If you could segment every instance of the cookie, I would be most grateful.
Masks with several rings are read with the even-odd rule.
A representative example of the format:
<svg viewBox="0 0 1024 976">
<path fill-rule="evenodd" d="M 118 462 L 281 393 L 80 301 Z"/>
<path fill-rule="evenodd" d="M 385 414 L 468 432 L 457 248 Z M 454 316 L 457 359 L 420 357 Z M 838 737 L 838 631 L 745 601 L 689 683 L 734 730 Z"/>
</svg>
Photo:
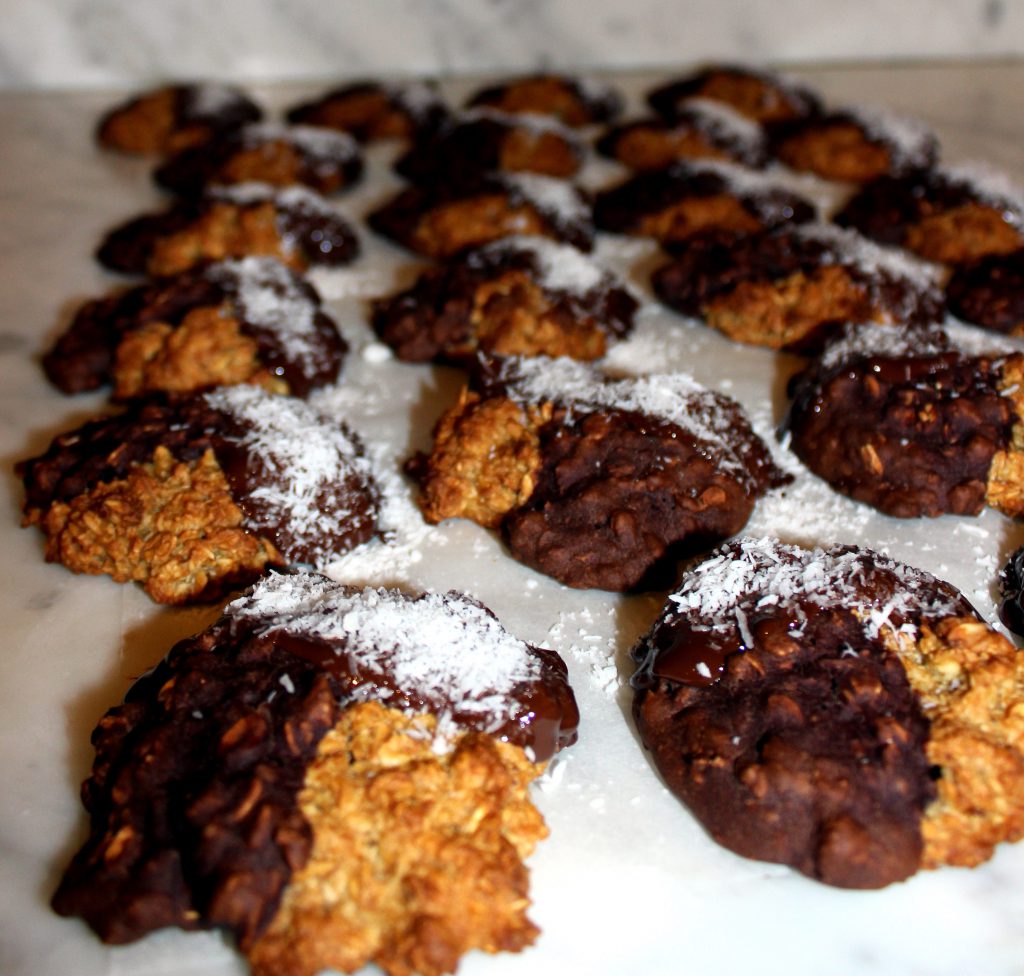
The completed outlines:
<svg viewBox="0 0 1024 976">
<path fill-rule="evenodd" d="M 374 303 L 371 324 L 378 335 L 403 360 L 415 362 L 432 361 L 458 363 L 473 359 L 478 351 L 499 356 L 566 356 L 587 361 L 602 357 L 610 344 L 630 333 L 638 302 L 619 280 L 573 247 L 540 237 L 515 236 L 501 239 L 465 253 L 440 267 L 427 269 L 410 288 Z"/>
<path fill-rule="evenodd" d="M 1024 193 L 1002 174 L 981 165 L 939 168 L 895 178 L 883 177 L 866 185 L 836 214 L 835 221 L 883 243 L 902 246 L 928 260 L 954 265 L 966 264 L 991 254 L 1007 254 L 1024 246 Z"/>
<path fill-rule="evenodd" d="M 146 155 L 163 155 L 201 144 L 213 136 L 259 120 L 263 113 L 259 106 L 238 89 L 219 84 L 197 83 L 164 86 L 134 97 L 106 112 L 98 124 L 96 137 L 102 147 L 126 153 Z"/>
<path fill-rule="evenodd" d="M 468 107 L 490 107 L 506 113 L 543 115 L 555 118 L 567 126 L 577 127 L 608 122 L 622 111 L 622 98 L 612 86 L 593 80 L 569 77 L 565 75 L 548 73 L 520 77 L 482 88 L 473 94 L 466 103 Z"/>
<path fill-rule="evenodd" d="M 285 115 L 288 121 L 295 124 L 327 127 L 348 133 L 361 142 L 367 143 L 391 139 L 411 139 L 419 133 L 431 130 L 443 120 L 449 111 L 434 85 L 418 81 L 385 83 L 373 81 L 359 81 L 333 89 L 316 99 L 298 104 L 288 109 Z"/>
<path fill-rule="evenodd" d="M 743 856 L 786 864 L 817 881 L 848 888 L 878 888 L 940 865 L 974 866 L 990 857 L 996 844 L 1024 837 L 1024 659 L 1004 637 L 984 624 L 955 587 L 877 552 L 846 546 L 805 549 L 768 540 L 741 539 L 728 544 L 688 572 L 650 632 L 635 646 L 634 715 L 642 740 L 664 780 L 717 842 Z"/>
<path fill-rule="evenodd" d="M 793 400 L 785 425 L 792 451 L 815 473 L 840 492 L 892 516 L 907 518 L 945 514 L 977 515 L 986 504 L 1014 517 L 1024 514 L 1024 455 L 1021 451 L 1024 355 L 1005 351 L 980 352 L 971 336 L 953 336 L 948 328 L 852 326 L 841 339 L 828 347 L 820 359 L 791 381 L 790 392 Z"/>
<path fill-rule="evenodd" d="M 999 589 L 1000 599 L 998 610 L 1000 619 L 1007 628 L 1019 637 L 1024 635 L 1024 546 L 1014 551 L 999 574 Z"/>
<path fill-rule="evenodd" d="M 946 300 L 949 311 L 960 319 L 992 331 L 1015 336 L 1024 336 L 1024 248 L 1005 254 L 991 254 L 969 265 L 955 268 L 946 285 Z"/>
<path fill-rule="evenodd" d="M 80 916 L 108 943 L 127 943 L 161 928 L 226 929 L 259 976 L 311 976 L 326 969 L 354 972 L 372 961 L 388 974 L 453 972 L 466 950 L 517 951 L 532 943 L 539 931 L 527 917 L 529 877 L 523 861 L 548 831 L 527 790 L 546 759 L 575 740 L 578 711 L 559 656 L 515 639 L 484 606 L 460 594 L 410 596 L 394 590 L 349 588 L 312 574 L 270 576 L 227 607 L 210 629 L 179 643 L 102 718 L 93 736 L 97 756 L 81 796 L 91 819 L 91 834 L 68 868 L 52 901 L 58 914 Z"/>
<path fill-rule="evenodd" d="M 229 588 L 250 583 L 272 565 L 321 565 L 375 536 L 379 495 L 360 440 L 335 418 L 319 414 L 301 400 L 269 394 L 252 385 L 218 389 L 171 402 L 140 402 L 118 415 L 97 419 L 54 439 L 46 453 L 17 465 L 25 484 L 24 525 L 38 525 L 45 535 L 45 557 L 78 573 L 107 574 L 118 582 L 137 581 L 156 602 L 178 604 L 216 598 Z"/>
<path fill-rule="evenodd" d="M 593 224 L 588 200 L 576 187 L 561 180 L 530 173 L 495 173 L 459 183 L 437 183 L 405 189 L 368 215 L 367 222 L 373 230 L 415 252 L 437 259 L 446 259 L 465 249 L 475 247 L 512 235 L 539 235 L 567 243 L 587 252 L 593 247 Z"/>
<path fill-rule="evenodd" d="M 750 167 L 762 167 L 766 161 L 766 139 L 761 126 L 728 106 L 711 100 L 694 98 L 685 102 L 671 118 L 651 117 L 625 122 L 610 129 L 595 143 L 598 152 L 634 170 L 646 171 L 663 169 L 679 161 L 690 159 L 713 159 L 732 162 Z"/>
<path fill-rule="evenodd" d="M 933 166 L 938 157 L 938 142 L 933 132 L 917 120 L 900 117 L 887 112 L 857 106 L 778 125 L 772 129 L 770 152 L 779 160 L 795 170 L 809 172 L 825 179 L 856 183 L 865 183 L 883 176 L 896 176 Z"/>
<path fill-rule="evenodd" d="M 333 320 L 323 310 L 316 290 L 274 258 L 252 257 L 201 265 L 184 272 L 85 303 L 42 361 L 49 380 L 64 393 L 80 393 L 111 383 L 115 400 L 161 392 L 184 393 L 210 386 L 255 383 L 271 391 L 304 397 L 316 388 L 336 382 L 348 347 Z"/>
<path fill-rule="evenodd" d="M 274 256 L 299 272 L 316 265 L 337 266 L 348 264 L 358 256 L 359 241 L 350 227 L 320 194 L 299 186 L 280 189 L 256 182 L 226 187 L 210 187 L 200 198 L 184 200 L 160 212 L 140 216 L 109 231 L 97 252 L 97 259 L 107 268 L 124 273 L 163 276 L 179 273 L 201 262 L 258 255 Z"/>
<path fill-rule="evenodd" d="M 679 554 L 707 547 L 743 528 L 761 494 L 790 480 L 777 467 L 734 400 L 704 388 L 682 373 L 613 380 L 585 365 L 569 359 L 515 358 L 481 362 L 469 388 L 437 423 L 431 453 L 413 458 L 408 469 L 421 488 L 420 507 L 429 524 L 461 517 L 498 530 L 513 557 L 571 587 L 623 591 L 656 587 L 673 578 Z"/>
<path fill-rule="evenodd" d="M 309 126 L 258 123 L 246 125 L 208 140 L 199 146 L 187 148 L 171 156 L 154 171 L 154 180 L 164 188 L 182 195 L 198 195 L 208 186 L 258 182 L 279 187 L 303 185 L 323 194 L 331 194 L 349 188 L 359 180 L 363 170 L 363 160 L 356 141 L 345 133 Z"/>
<path fill-rule="evenodd" d="M 733 340 L 777 349 L 810 352 L 820 348 L 825 338 L 844 322 L 912 323 L 937 321 L 943 315 L 944 303 L 933 269 L 895 249 L 883 248 L 857 234 L 824 224 L 806 224 L 748 236 L 730 237 L 707 235 L 691 240 L 679 254 L 654 272 L 651 282 L 660 300 L 686 315 L 698 317 Z"/>
<path fill-rule="evenodd" d="M 622 234 L 653 237 L 664 244 L 685 242 L 697 235 L 712 231 L 746 234 L 792 222 L 799 223 L 813 220 L 817 213 L 813 204 L 779 184 L 775 178 L 731 164 L 703 160 L 676 163 L 666 169 L 638 174 L 618 185 L 595 195 L 594 220 L 599 229 Z"/>
<path fill-rule="evenodd" d="M 493 109 L 478 108 L 452 116 L 443 124 L 420 138 L 395 164 L 395 171 L 414 182 L 443 182 L 458 183 L 493 171 L 535 173 L 563 179 L 573 177 L 581 167 L 585 148 L 572 129 L 547 116 L 503 113 Z"/>
<path fill-rule="evenodd" d="M 807 117 L 821 111 L 821 98 L 811 88 L 779 73 L 737 65 L 714 65 L 660 85 L 648 93 L 647 102 L 656 113 L 668 119 L 673 119 L 686 109 L 691 99 L 698 98 L 716 101 L 761 124 L 769 124 Z"/>
</svg>

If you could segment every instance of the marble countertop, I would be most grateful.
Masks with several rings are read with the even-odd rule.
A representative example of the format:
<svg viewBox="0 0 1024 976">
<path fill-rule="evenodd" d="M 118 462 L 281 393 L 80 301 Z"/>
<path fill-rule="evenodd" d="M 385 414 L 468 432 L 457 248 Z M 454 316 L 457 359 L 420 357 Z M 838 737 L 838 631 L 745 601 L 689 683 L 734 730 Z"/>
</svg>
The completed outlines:
<svg viewBox="0 0 1024 976">
<path fill-rule="evenodd" d="M 794 976 L 886 974 L 1010 976 L 1024 967 L 1024 844 L 1004 847 L 982 868 L 928 872 L 877 893 L 842 891 L 819 886 L 782 867 L 746 861 L 715 846 L 661 784 L 636 740 L 629 718 L 627 649 L 657 614 L 658 600 L 569 590 L 510 561 L 490 533 L 464 522 L 429 529 L 408 514 L 394 546 L 352 555 L 331 570 L 342 580 L 466 589 L 489 604 L 516 635 L 556 648 L 568 661 L 583 714 L 580 742 L 563 756 L 536 795 L 552 833 L 532 860 L 533 918 L 544 932 L 525 956 L 468 956 L 459 971 L 469 976 L 644 973 L 698 976 L 745 971 Z M 64 864 L 86 832 L 77 791 L 91 764 L 90 731 L 101 714 L 178 639 L 211 621 L 216 610 L 156 608 L 139 590 L 43 563 L 40 534 L 19 528 L 21 490 L 12 465 L 104 405 L 102 395 L 64 398 L 46 386 L 37 358 L 79 302 L 115 284 L 90 258 L 95 245 L 109 226 L 160 203 L 144 162 L 100 154 L 90 141 L 94 119 L 120 93 L 0 94 L 5 163 L 0 175 L 0 454 L 3 460 L 3 644 L 0 661 L 0 968 L 4 976 L 220 976 L 245 972 L 230 946 L 218 935 L 161 932 L 129 947 L 105 948 L 81 922 L 54 916 L 47 904 Z M 821 69 L 800 71 L 835 103 L 869 103 L 916 115 L 936 127 L 948 160 L 987 159 L 1024 184 L 1024 64 Z M 356 266 L 316 278 L 354 350 L 341 385 L 321 399 L 394 460 L 426 442 L 433 419 L 459 386 L 453 371 L 403 365 L 385 358 L 366 325 L 365 299 L 389 291 L 410 266 L 410 257 L 364 231 L 365 255 Z M 792 491 L 762 503 L 748 530 L 808 542 L 841 541 L 875 546 L 955 582 L 985 615 L 992 613 L 995 575 L 1008 553 L 1024 541 L 1024 528 L 990 511 L 978 518 L 901 522 L 871 513 L 804 475 Z M 652 304 L 641 317 L 637 334 L 612 356 L 622 369 L 686 367 L 702 381 L 740 399 L 766 438 L 779 418 L 781 387 L 797 360 L 735 345 Z M 389 148 L 372 153 L 370 181 L 337 203 L 356 219 L 397 184 L 386 172 Z M 649 295 L 641 269 L 652 252 L 645 243 L 604 240 L 596 256 L 628 274 Z M 272 109 L 315 90 L 296 86 L 251 89 Z M 655 79 L 631 74 L 620 81 L 634 97 Z M 611 174 L 598 164 L 587 177 L 596 184 Z"/>
</svg>

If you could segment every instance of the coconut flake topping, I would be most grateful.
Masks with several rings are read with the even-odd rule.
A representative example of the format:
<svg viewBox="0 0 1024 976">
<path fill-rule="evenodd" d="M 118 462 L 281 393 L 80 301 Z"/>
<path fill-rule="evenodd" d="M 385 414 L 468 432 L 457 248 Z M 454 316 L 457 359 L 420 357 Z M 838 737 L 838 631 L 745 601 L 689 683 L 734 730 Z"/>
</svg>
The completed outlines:
<svg viewBox="0 0 1024 976">
<path fill-rule="evenodd" d="M 480 249 L 485 255 L 498 257 L 508 253 L 528 252 L 533 258 L 540 276 L 539 284 L 548 290 L 568 292 L 581 296 L 600 287 L 610 288 L 615 284 L 612 275 L 574 247 L 537 236 L 515 235 L 491 242 Z"/>
</svg>

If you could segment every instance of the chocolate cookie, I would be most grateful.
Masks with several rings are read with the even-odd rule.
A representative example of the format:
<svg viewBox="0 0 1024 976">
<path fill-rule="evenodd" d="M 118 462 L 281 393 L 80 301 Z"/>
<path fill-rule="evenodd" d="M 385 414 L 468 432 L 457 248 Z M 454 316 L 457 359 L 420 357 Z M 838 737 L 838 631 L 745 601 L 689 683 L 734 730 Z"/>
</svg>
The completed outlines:
<svg viewBox="0 0 1024 976">
<path fill-rule="evenodd" d="M 1005 254 L 991 254 L 973 263 L 954 270 L 946 286 L 946 299 L 950 312 L 964 320 L 992 331 L 1015 336 L 1024 335 L 1024 248 Z"/>
<path fill-rule="evenodd" d="M 409 139 L 421 132 L 431 130 L 443 120 L 448 110 L 434 86 L 428 83 L 414 81 L 389 83 L 361 81 L 330 90 L 319 98 L 293 106 L 286 113 L 287 120 L 292 123 L 326 127 L 349 133 L 362 143 L 388 139 Z"/>
<path fill-rule="evenodd" d="M 896 178 L 883 177 L 864 186 L 835 217 L 836 221 L 883 243 L 902 246 L 929 260 L 955 265 L 968 263 L 991 254 L 1006 254 L 1024 247 L 1024 194 L 1003 175 L 976 165 L 927 170 Z"/>
<path fill-rule="evenodd" d="M 459 516 L 499 530 L 513 557 L 569 586 L 624 591 L 666 584 L 682 551 L 697 551 L 742 529 L 760 495 L 790 480 L 777 467 L 736 403 L 680 373 L 613 380 L 574 360 L 518 359 L 481 362 L 469 388 L 437 424 L 431 453 L 414 457 L 408 469 L 421 487 L 420 508 L 430 524 Z"/>
<path fill-rule="evenodd" d="M 556 74 L 538 74 L 517 78 L 481 89 L 468 99 L 468 107 L 486 106 L 506 113 L 543 115 L 554 117 L 566 125 L 576 127 L 607 122 L 619 114 L 622 108 L 622 98 L 614 88 L 604 83 Z"/>
<path fill-rule="evenodd" d="M 411 149 L 395 163 L 396 171 L 414 182 L 448 182 L 456 184 L 492 171 L 537 173 L 558 178 L 572 178 L 582 166 L 584 146 L 572 129 L 547 116 L 507 114 L 493 109 L 479 108 L 456 115 L 417 140 Z"/>
<path fill-rule="evenodd" d="M 189 392 L 208 386 L 254 383 L 274 392 L 303 396 L 338 379 L 347 347 L 334 322 L 322 309 L 316 289 L 273 258 L 252 257 L 209 264 L 86 303 L 42 361 L 48 378 L 65 393 L 84 392 L 111 382 L 115 400 L 161 392 Z"/>
<path fill-rule="evenodd" d="M 577 188 L 561 180 L 529 173 L 497 173 L 461 182 L 407 188 L 368 215 L 367 221 L 372 229 L 411 250 L 433 258 L 446 259 L 463 250 L 513 235 L 540 235 L 568 243 L 587 252 L 593 247 L 593 227 L 588 200 Z"/>
<path fill-rule="evenodd" d="M 766 161 L 765 136 L 761 126 L 728 106 L 711 100 L 695 98 L 684 103 L 671 119 L 653 117 L 634 120 L 611 128 L 595 144 L 599 152 L 633 169 L 646 171 L 663 169 L 676 162 L 691 159 L 714 159 L 733 162 L 750 167 L 762 167 Z"/>
<path fill-rule="evenodd" d="M 668 119 L 673 119 L 686 109 L 691 99 L 698 98 L 720 102 L 758 123 L 768 124 L 806 117 L 821 111 L 820 96 L 807 86 L 779 73 L 734 65 L 715 65 L 659 86 L 648 93 L 647 102 L 655 112 Z"/>
<path fill-rule="evenodd" d="M 616 233 L 652 237 L 665 244 L 685 242 L 697 235 L 712 231 L 747 234 L 793 222 L 800 223 L 815 219 L 816 209 L 811 203 L 781 185 L 772 177 L 731 164 L 706 160 L 680 162 L 660 171 L 641 173 L 610 189 L 596 194 L 593 217 L 598 228 Z"/>
<path fill-rule="evenodd" d="M 260 107 L 238 89 L 219 84 L 201 83 L 164 86 L 134 97 L 114 107 L 102 117 L 97 128 L 97 140 L 103 147 L 131 154 L 163 155 L 201 144 L 213 136 L 259 120 L 263 116 Z"/>
<path fill-rule="evenodd" d="M 522 355 L 568 356 L 589 361 L 605 355 L 608 344 L 630 333 L 638 302 L 617 279 L 574 248 L 539 237 L 507 237 L 464 253 L 440 267 L 427 269 L 409 289 L 373 303 L 372 326 L 380 337 L 404 360 L 416 362 L 434 361 L 458 363 L 473 359 L 478 351 L 501 356 Z"/>
<path fill-rule="evenodd" d="M 1024 636 L 1024 546 L 1015 550 L 999 574 L 1000 603 L 998 609 L 1000 620 L 1010 631 L 1019 636 Z"/>
<path fill-rule="evenodd" d="M 345 133 L 309 126 L 288 126 L 266 123 L 246 125 L 174 154 L 155 170 L 154 179 L 164 188 L 183 195 L 196 195 L 213 184 L 230 185 L 251 182 L 259 182 L 280 187 L 303 185 L 323 194 L 331 194 L 350 187 L 357 182 L 363 172 L 363 160 L 356 141 Z"/>
<path fill-rule="evenodd" d="M 91 819 L 91 835 L 71 862 L 52 901 L 58 914 L 82 916 L 105 942 L 128 943 L 162 927 L 228 929 L 253 968 L 261 976 L 311 976 L 327 968 L 352 973 L 372 961 L 387 973 L 452 973 L 466 950 L 519 951 L 539 934 L 526 915 L 529 878 L 523 861 L 547 830 L 527 791 L 550 755 L 575 740 L 578 711 L 559 656 L 513 638 L 484 606 L 460 594 L 410 596 L 393 590 L 348 588 L 316 575 L 273 575 L 231 604 L 209 629 L 178 644 L 103 717 L 93 735 L 96 759 L 81 796 Z"/>
<path fill-rule="evenodd" d="M 899 117 L 886 112 L 859 107 L 846 109 L 778 125 L 772 129 L 771 153 L 795 170 L 811 172 L 825 179 L 859 183 L 865 183 L 883 176 L 894 176 L 933 166 L 938 157 L 938 141 L 932 131 L 916 120 Z"/>
<path fill-rule="evenodd" d="M 211 187 L 199 198 L 180 201 L 164 211 L 135 218 L 109 232 L 97 252 L 97 259 L 106 267 L 120 272 L 158 276 L 176 274 L 204 261 L 260 255 L 274 256 L 300 272 L 313 265 L 339 266 L 352 262 L 358 254 L 359 242 L 353 231 L 321 195 L 299 186 L 278 189 L 258 182 L 227 187 Z"/>
<path fill-rule="evenodd" d="M 990 857 L 997 843 L 1024 837 L 1024 763 L 1019 716 L 1024 713 L 1024 659 L 1006 639 L 979 620 L 963 596 L 949 584 L 874 551 L 843 546 L 809 550 L 768 540 L 741 539 L 727 545 L 687 573 L 651 631 L 637 644 L 634 713 L 641 738 L 666 782 L 718 842 L 743 856 L 787 864 L 817 881 L 849 888 L 877 888 L 940 865 L 974 866 Z"/>
<path fill-rule="evenodd" d="M 895 517 L 936 516 L 945 513 L 975 515 L 987 504 L 1013 516 L 1024 515 L 1024 454 L 1020 449 L 1024 403 L 1024 354 L 1004 352 L 980 353 L 939 327 L 926 328 L 854 326 L 790 384 L 793 401 L 785 425 L 792 449 L 808 467 L 839 491 Z"/>
<path fill-rule="evenodd" d="M 943 315 L 944 303 L 933 269 L 894 249 L 882 248 L 855 233 L 824 224 L 808 224 L 747 236 L 706 235 L 692 239 L 679 254 L 654 272 L 651 282 L 658 297 L 683 314 L 698 317 L 736 341 L 803 352 L 819 349 L 825 338 L 843 322 L 933 322 Z"/>
<path fill-rule="evenodd" d="M 177 604 L 215 598 L 229 588 L 251 582 L 272 565 L 325 565 L 334 557 L 375 536 L 379 495 L 360 441 L 343 424 L 290 397 L 275 396 L 252 386 L 226 387 L 168 403 L 137 403 L 121 414 L 97 419 L 56 438 L 44 454 L 20 463 L 17 468 L 25 483 L 24 525 L 38 524 L 46 536 L 45 557 L 76 572 L 111 575 L 118 582 L 137 581 L 156 602 Z"/>
</svg>

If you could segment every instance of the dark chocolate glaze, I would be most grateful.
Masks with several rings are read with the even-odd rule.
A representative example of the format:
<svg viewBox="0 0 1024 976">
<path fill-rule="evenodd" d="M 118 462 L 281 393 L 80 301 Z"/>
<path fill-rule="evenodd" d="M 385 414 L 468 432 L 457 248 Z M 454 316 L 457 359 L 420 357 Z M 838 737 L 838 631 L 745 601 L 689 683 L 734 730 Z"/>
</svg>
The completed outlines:
<svg viewBox="0 0 1024 976">
<path fill-rule="evenodd" d="M 612 188 L 596 194 L 593 217 L 598 228 L 618 233 L 633 233 L 643 217 L 656 214 L 684 200 L 723 196 L 734 197 L 743 208 L 767 229 L 790 222 L 803 223 L 814 219 L 816 211 L 812 204 L 798 195 L 779 187 L 761 191 L 745 190 L 732 183 L 724 174 L 683 161 L 664 170 L 639 174 Z"/>
<path fill-rule="evenodd" d="M 553 304 L 550 314 L 568 321 L 594 320 L 611 337 L 622 338 L 631 331 L 638 302 L 625 288 L 615 285 L 610 277 L 596 287 L 581 293 L 545 288 L 534 252 L 528 248 L 484 246 L 467 252 L 439 267 L 426 270 L 409 289 L 373 303 L 372 326 L 381 339 L 394 348 L 400 359 L 416 362 L 433 360 L 463 362 L 465 357 L 452 358 L 450 350 L 470 339 L 471 326 L 470 320 L 477 288 L 509 272 L 522 271 L 538 284 Z"/>
<path fill-rule="evenodd" d="M 998 609 L 1000 619 L 1009 630 L 1020 637 L 1024 637 L 1024 546 L 1014 551 L 999 574 L 1000 603 Z"/>
<path fill-rule="evenodd" d="M 998 392 L 1002 363 L 992 357 L 970 357 L 955 351 L 922 356 L 854 354 L 827 365 L 813 365 L 790 381 L 792 403 L 782 429 L 798 457 L 837 490 L 893 516 L 907 518 L 945 514 L 978 514 L 985 504 L 988 476 L 994 454 L 1008 446 L 1016 416 L 1011 400 Z"/>
<path fill-rule="evenodd" d="M 894 627 L 919 623 L 930 601 L 945 607 L 945 615 L 974 616 L 973 609 L 954 588 L 923 573 L 895 565 L 868 551 L 836 546 L 827 553 L 855 552 L 858 565 L 829 599 L 812 601 L 798 593 L 769 606 L 765 581 L 756 579 L 737 604 L 745 617 L 745 636 L 731 611 L 708 618 L 670 602 L 650 632 L 635 646 L 634 715 L 643 741 L 668 784 L 718 842 L 744 856 L 788 864 L 812 878 L 841 887 L 875 888 L 903 879 L 918 870 L 922 846 L 920 823 L 925 807 L 935 796 L 934 771 L 924 753 L 930 727 L 898 658 L 853 612 L 855 602 L 877 607 L 898 605 L 889 618 Z M 714 555 L 731 553 L 731 543 Z"/>
<path fill-rule="evenodd" d="M 343 644 L 284 629 L 267 631 L 268 617 L 234 618 L 228 613 L 206 631 L 175 646 L 161 664 L 133 685 L 123 704 L 106 713 L 93 736 L 97 759 L 81 794 L 91 819 L 91 835 L 69 866 L 52 901 L 61 915 L 81 915 L 105 942 L 126 943 L 169 924 L 191 929 L 222 926 L 230 930 L 243 948 L 251 945 L 271 922 L 290 877 L 306 863 L 313 842 L 312 831 L 298 805 L 297 796 L 320 741 L 350 702 L 384 695 L 393 682 L 360 669 Z M 539 762 L 575 740 L 578 714 L 563 662 L 551 651 L 529 648 L 541 661 L 541 678 L 514 691 L 519 719 L 497 734 L 534 749 Z M 480 728 L 480 715 L 473 721 L 453 701 L 455 722 L 467 728 Z M 387 704 L 422 711 L 422 703 L 407 694 L 400 704 L 389 698 Z"/>
<path fill-rule="evenodd" d="M 286 380 L 293 395 L 305 397 L 314 389 L 337 381 L 348 347 L 331 318 L 320 307 L 320 299 L 311 283 L 288 271 L 288 294 L 314 307 L 315 336 L 309 339 L 317 348 L 312 361 L 299 361 L 290 355 L 278 332 L 247 319 L 239 305 L 235 277 L 216 274 L 216 265 L 205 265 L 85 303 L 42 361 L 48 379 L 64 393 L 78 393 L 96 389 L 109 382 L 117 346 L 128 333 L 151 323 L 179 324 L 193 309 L 228 305 L 242 332 L 256 340 L 260 361 L 272 372 Z"/>
</svg>

